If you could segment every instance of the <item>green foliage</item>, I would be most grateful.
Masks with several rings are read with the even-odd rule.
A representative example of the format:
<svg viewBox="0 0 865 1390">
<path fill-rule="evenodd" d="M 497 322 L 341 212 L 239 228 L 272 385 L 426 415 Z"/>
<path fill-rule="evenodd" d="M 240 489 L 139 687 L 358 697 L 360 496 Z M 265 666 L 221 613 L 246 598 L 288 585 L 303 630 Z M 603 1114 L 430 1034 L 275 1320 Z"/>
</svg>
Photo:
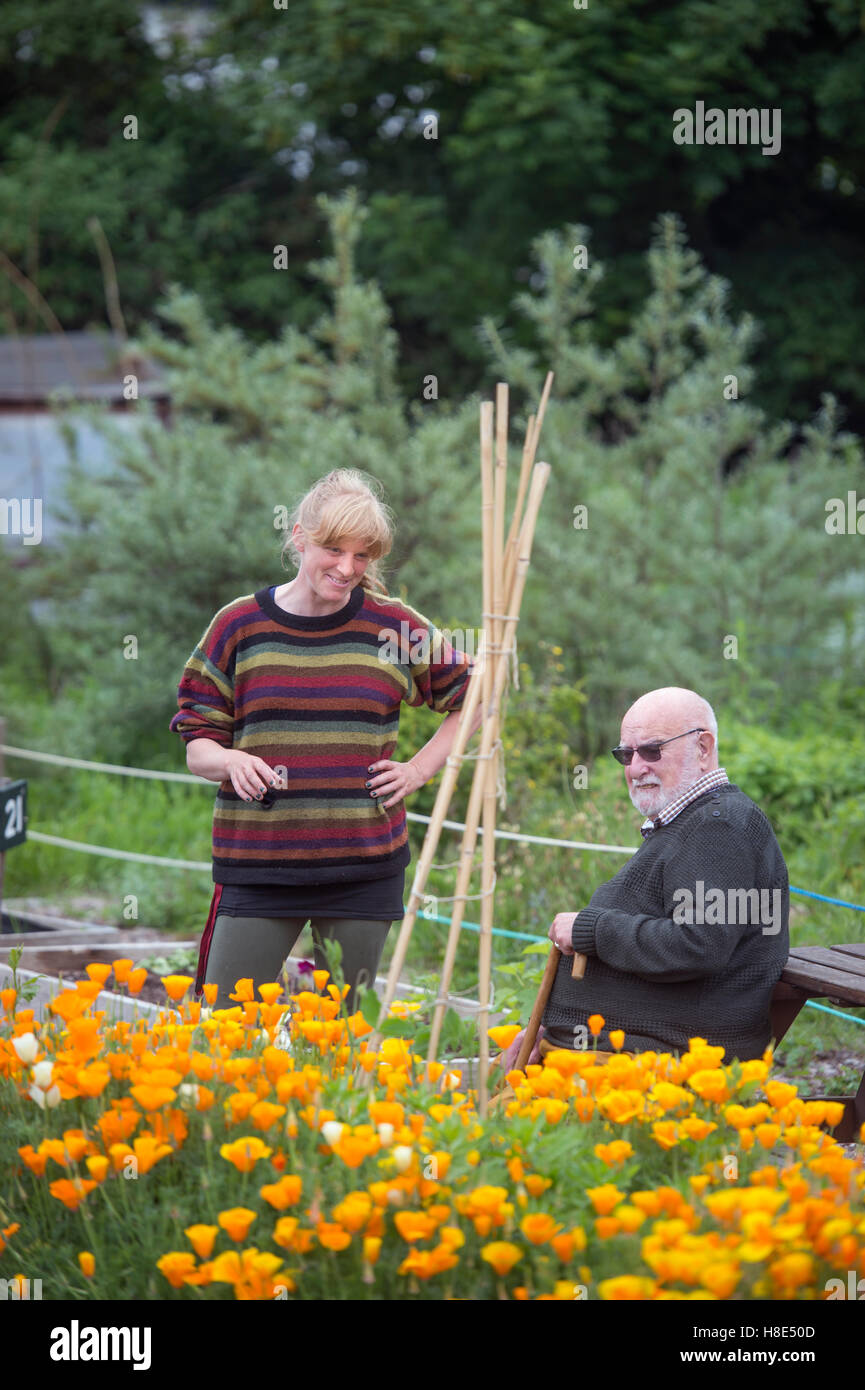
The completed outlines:
<svg viewBox="0 0 865 1390">
<path fill-rule="evenodd" d="M 698 689 L 715 703 L 759 701 L 776 721 L 831 673 L 843 672 L 843 683 L 862 683 L 861 576 L 856 569 L 855 537 L 831 537 L 825 530 L 825 500 L 855 487 L 862 475 L 862 449 L 855 436 L 839 431 L 837 405 L 829 396 L 795 448 L 789 423 L 774 424 L 750 399 L 754 324 L 747 316 L 737 321 L 727 311 L 728 286 L 708 274 L 687 242 L 679 219 L 668 215 L 659 220 L 649 254 L 650 294 L 627 330 L 609 350 L 599 346 L 591 329 L 592 279 L 574 284 L 570 248 L 588 236 L 583 226 L 539 238 L 535 247 L 544 283 L 539 295 L 518 295 L 516 305 L 532 324 L 536 348 L 519 348 L 488 319 L 483 327 L 499 373 L 533 400 L 548 364 L 556 365 L 556 396 L 545 423 L 543 453 L 554 462 L 533 558 L 533 574 L 544 573 L 546 586 L 528 586 L 520 633 L 541 631 L 565 650 L 565 675 L 585 682 L 588 751 L 604 746 L 631 700 L 646 689 L 674 684 Z M 724 397 L 731 378 L 738 382 L 738 399 Z M 739 651 L 728 658 L 728 639 L 735 637 Z"/>
<path fill-rule="evenodd" d="M 767 329 L 755 375 L 771 411 L 805 421 L 820 393 L 830 387 L 862 420 L 864 349 L 858 318 L 864 138 L 856 117 L 862 62 L 861 16 L 850 0 L 815 5 L 803 0 L 730 0 L 722 12 L 700 0 L 672 0 L 661 7 L 616 0 L 578 12 L 564 0 L 417 1 L 408 7 L 371 0 L 291 0 L 290 13 L 243 0 L 193 10 L 159 5 L 154 13 L 184 25 L 154 47 L 137 9 L 105 0 L 71 6 L 63 0 L 7 0 L 0 15 L 0 245 L 41 294 L 43 303 L 0 278 L 4 314 L 21 331 L 46 327 L 48 308 L 69 328 L 105 321 L 105 290 L 89 219 L 97 216 L 114 256 L 126 323 L 137 332 L 170 281 L 197 293 L 214 323 L 233 322 L 261 341 L 278 332 L 287 315 L 307 330 L 325 300 L 306 268 L 321 242 L 325 222 L 315 197 L 359 185 L 371 210 L 360 266 L 382 284 L 401 332 L 401 389 L 417 396 L 422 375 L 435 370 L 452 401 L 473 389 L 484 357 L 474 329 L 479 314 L 505 314 L 515 284 L 529 280 L 531 238 L 578 215 L 591 224 L 610 271 L 599 291 L 595 310 L 600 340 L 609 347 L 646 292 L 641 249 L 659 212 L 678 210 L 705 262 L 732 282 L 736 305 L 756 313 Z M 782 150 L 767 158 L 756 145 L 676 146 L 672 139 L 672 112 L 696 102 L 783 111 Z M 123 122 L 131 112 L 139 122 L 138 139 L 124 139 Z M 274 246 L 287 247 L 288 269 L 274 272 Z M 435 139 L 423 123 L 430 113 L 439 120 Z"/>
<path fill-rule="evenodd" d="M 508 696 L 505 742 L 507 797 L 499 824 L 541 836 L 627 846 L 636 839 L 633 811 L 608 750 L 628 703 L 644 689 L 673 682 L 699 688 L 716 705 L 729 775 L 766 808 L 778 831 L 795 883 L 862 902 L 861 792 L 856 783 L 863 684 L 858 538 L 825 534 L 824 501 L 855 487 L 862 467 L 860 442 L 839 430 L 831 399 L 792 450 L 790 425 L 774 423 L 749 400 L 754 323 L 729 315 L 726 286 L 707 274 L 674 217 L 660 221 L 646 261 L 651 291 L 611 349 L 597 342 L 592 300 L 603 269 L 575 278 L 569 250 L 585 228 L 545 234 L 536 245 L 541 287 L 516 302 L 529 331 L 518 345 L 507 327 L 487 320 L 483 332 L 495 369 L 512 384 L 512 438 L 520 438 L 548 365 L 558 373 L 540 450 L 554 465 L 540 517 L 518 635 L 520 687 Z M 215 327 L 196 296 L 175 290 L 160 308 L 169 331 L 141 337 L 170 373 L 175 415 L 168 431 L 141 407 L 142 428 L 134 434 L 91 412 L 112 443 L 113 460 L 97 478 L 83 464 L 71 470 L 66 531 L 56 548 L 39 547 L 26 572 L 11 571 L 19 616 L 30 598 L 40 599 L 39 622 L 11 621 L 4 689 L 10 741 L 96 759 L 178 769 L 182 749 L 167 736 L 181 666 L 217 607 L 280 576 L 275 516 L 329 468 L 348 463 L 379 477 L 398 520 L 389 586 L 445 628 L 473 627 L 480 614 L 480 504 L 477 471 L 477 400 L 404 405 L 396 377 L 397 343 L 381 291 L 356 271 L 364 209 L 352 198 L 326 201 L 334 252 L 314 266 L 330 305 L 308 332 L 288 324 L 275 342 L 255 346 L 234 329 Z M 193 790 L 32 768 L 32 826 L 83 841 L 202 861 L 209 857 L 209 800 Z M 74 855 L 33 843 L 9 857 L 6 892 L 34 891 L 44 882 L 140 897 L 142 921 L 187 931 L 203 922 L 210 889 L 205 877 Z M 497 926 L 544 936 L 555 912 L 578 908 L 622 862 L 616 855 L 499 840 Z M 839 940 L 851 927 L 842 909 L 808 908 L 795 921 L 801 939 Z M 412 949 L 417 969 L 435 969 L 441 960 L 447 924 L 419 921 Z M 434 731 L 429 710 L 403 710 L 397 756 L 408 758 Z M 454 987 L 469 990 L 476 980 L 476 943 L 465 935 Z M 46 650 L 47 689 L 37 689 L 25 663 Z M 499 962 L 520 961 L 521 943 L 499 940 Z M 429 815 L 436 785 L 416 794 L 410 809 Z M 464 818 L 468 779 L 465 773 L 450 815 Z M 723 399 L 724 377 L 739 376 L 740 400 Z M 430 882 L 430 894 L 451 892 L 452 875 Z M 572 526 L 577 504 L 588 506 L 587 529 Z M 739 642 L 735 660 L 723 655 L 730 634 Z M 415 852 L 425 828 L 411 824 Z"/>
</svg>

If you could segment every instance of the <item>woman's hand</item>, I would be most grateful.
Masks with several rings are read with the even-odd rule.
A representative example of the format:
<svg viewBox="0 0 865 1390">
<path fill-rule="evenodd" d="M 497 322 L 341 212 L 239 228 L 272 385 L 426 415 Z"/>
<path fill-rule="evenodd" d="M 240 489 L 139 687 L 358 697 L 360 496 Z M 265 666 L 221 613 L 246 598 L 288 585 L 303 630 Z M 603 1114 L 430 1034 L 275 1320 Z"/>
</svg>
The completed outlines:
<svg viewBox="0 0 865 1390">
<path fill-rule="evenodd" d="M 226 751 L 225 758 L 225 780 L 230 780 L 235 791 L 244 800 L 261 800 L 269 789 L 277 785 L 277 775 L 269 765 L 260 758 L 236 749 Z"/>
<path fill-rule="evenodd" d="M 402 800 L 423 785 L 426 780 L 412 760 L 404 763 L 392 760 L 381 760 L 369 766 L 368 779 L 365 784 L 371 796 L 386 809 Z M 390 799 L 385 801 L 381 798 L 388 796 Z"/>
</svg>

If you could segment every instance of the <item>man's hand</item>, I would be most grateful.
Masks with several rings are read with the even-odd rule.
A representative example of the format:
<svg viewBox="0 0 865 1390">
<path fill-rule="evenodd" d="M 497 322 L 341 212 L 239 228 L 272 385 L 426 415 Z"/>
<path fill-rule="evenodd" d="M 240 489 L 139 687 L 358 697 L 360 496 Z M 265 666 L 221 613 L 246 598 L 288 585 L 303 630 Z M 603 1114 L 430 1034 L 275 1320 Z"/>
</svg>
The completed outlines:
<svg viewBox="0 0 865 1390">
<path fill-rule="evenodd" d="M 504 1074 L 515 1067 L 517 1057 L 527 1029 L 523 1028 L 501 1056 L 501 1064 Z M 540 1025 L 534 1046 L 527 1060 L 527 1064 L 540 1063 L 541 1057 L 539 1046 L 545 1031 L 543 1025 Z"/>
<path fill-rule="evenodd" d="M 572 927 L 578 913 L 558 913 L 554 919 L 548 931 L 548 936 L 563 954 L 569 955 L 574 954 L 574 948 L 572 944 Z"/>
</svg>

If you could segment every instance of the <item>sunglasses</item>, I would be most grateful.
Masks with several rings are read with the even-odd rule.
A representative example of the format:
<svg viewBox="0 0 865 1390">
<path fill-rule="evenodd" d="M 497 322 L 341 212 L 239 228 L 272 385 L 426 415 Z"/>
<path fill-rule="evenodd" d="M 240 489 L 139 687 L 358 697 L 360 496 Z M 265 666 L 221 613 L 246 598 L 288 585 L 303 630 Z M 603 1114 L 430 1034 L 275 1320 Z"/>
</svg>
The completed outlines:
<svg viewBox="0 0 865 1390">
<path fill-rule="evenodd" d="M 635 749 L 628 746 L 619 746 L 611 750 L 613 757 L 621 764 L 626 766 L 630 764 L 636 751 L 646 762 L 658 762 L 661 757 L 661 749 L 665 744 L 692 733 L 706 731 L 702 728 L 696 728 L 670 738 L 641 745 Z"/>
</svg>

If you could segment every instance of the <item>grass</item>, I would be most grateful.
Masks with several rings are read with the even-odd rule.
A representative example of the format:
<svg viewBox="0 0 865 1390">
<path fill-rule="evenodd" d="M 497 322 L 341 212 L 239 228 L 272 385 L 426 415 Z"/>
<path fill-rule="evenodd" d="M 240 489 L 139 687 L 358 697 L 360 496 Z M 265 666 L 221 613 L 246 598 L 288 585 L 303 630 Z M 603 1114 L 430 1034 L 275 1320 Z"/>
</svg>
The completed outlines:
<svg viewBox="0 0 865 1390">
<path fill-rule="evenodd" d="M 28 764 L 30 828 L 83 842 L 209 864 L 211 812 L 215 788 L 146 781 Z M 201 932 L 214 888 L 209 873 L 138 865 L 29 842 L 7 854 L 4 897 L 41 896 L 61 905 L 77 895 L 99 894 L 116 926 L 149 926 L 186 939 Z M 563 742 L 534 746 L 517 720 L 516 738 L 507 740 L 507 807 L 499 813 L 499 828 L 555 838 L 628 845 L 638 842 L 637 818 L 624 791 L 620 769 L 605 760 L 590 764 L 586 788 L 574 789 L 570 773 L 577 759 Z M 495 928 L 544 937 L 555 914 L 584 906 L 597 885 L 614 874 L 624 862 L 623 855 L 498 840 Z M 806 814 L 798 804 L 788 811 L 783 803 L 767 806 L 786 857 L 792 884 L 828 895 L 865 903 L 865 867 L 860 852 L 862 805 L 848 798 L 835 802 L 818 801 Z M 820 1053 L 865 1053 L 862 1026 L 806 1007 L 779 1049 L 779 1064 L 794 1070 Z M 865 918 L 851 910 L 791 895 L 791 945 L 826 945 L 860 939 Z M 524 1011 L 535 995 L 545 953 L 525 955 L 526 941 L 496 936 L 494 972 L 496 1004 Z M 447 923 L 418 919 L 408 958 L 409 975 L 418 983 L 436 983 L 447 938 Z M 477 992 L 477 932 L 462 932 L 452 986 L 454 993 Z M 436 916 L 450 918 L 455 872 L 433 871 L 427 886 Z M 396 756 L 405 758 L 429 733 L 417 734 L 423 712 L 409 711 Z M 742 736 L 729 740 L 728 767 L 734 781 L 737 762 L 756 767 Z M 436 781 L 413 796 L 410 809 L 429 815 L 437 787 Z M 436 859 L 447 862 L 455 857 L 458 835 L 446 830 Z M 469 781 L 464 777 L 448 816 L 464 819 Z M 416 864 L 426 826 L 409 822 L 413 859 Z M 394 929 L 381 967 L 385 970 L 397 936 Z M 466 918 L 478 921 L 478 903 L 468 903 Z M 301 951 L 312 947 L 305 935 L 297 945 Z M 479 891 L 479 874 L 468 891 Z M 865 1017 L 865 1009 L 843 1011 Z"/>
</svg>

